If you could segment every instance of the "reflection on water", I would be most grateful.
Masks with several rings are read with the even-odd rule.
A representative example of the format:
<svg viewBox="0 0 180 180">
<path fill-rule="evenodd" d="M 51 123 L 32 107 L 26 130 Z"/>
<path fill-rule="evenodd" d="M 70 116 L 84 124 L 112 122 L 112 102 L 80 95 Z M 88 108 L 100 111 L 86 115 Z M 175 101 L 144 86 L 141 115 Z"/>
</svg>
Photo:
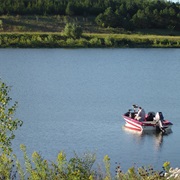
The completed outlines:
<svg viewBox="0 0 180 180">
<path fill-rule="evenodd" d="M 129 129 L 123 126 L 124 133 L 125 131 L 128 135 L 132 135 L 133 139 L 137 142 L 139 143 L 143 143 L 145 138 L 148 137 L 150 140 L 150 138 L 153 139 L 154 144 L 154 148 L 156 151 L 160 151 L 161 147 L 162 149 L 163 143 L 163 139 L 166 135 L 167 136 L 172 133 L 172 130 L 165 131 L 167 132 L 165 133 L 161 132 L 149 131 L 138 131 Z"/>
</svg>

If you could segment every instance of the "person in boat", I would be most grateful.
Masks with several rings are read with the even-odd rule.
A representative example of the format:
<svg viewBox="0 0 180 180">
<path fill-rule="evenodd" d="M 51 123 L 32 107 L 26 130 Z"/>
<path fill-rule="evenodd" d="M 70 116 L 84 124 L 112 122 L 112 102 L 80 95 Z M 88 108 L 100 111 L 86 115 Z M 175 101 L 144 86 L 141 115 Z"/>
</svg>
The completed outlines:
<svg viewBox="0 0 180 180">
<path fill-rule="evenodd" d="M 155 113 L 153 112 L 149 112 L 146 118 L 146 121 L 153 121 L 155 117 Z"/>
<path fill-rule="evenodd" d="M 138 105 L 134 104 L 132 106 L 135 114 L 136 112 L 137 114 Z"/>
<path fill-rule="evenodd" d="M 139 121 L 144 121 L 145 119 L 145 110 L 141 107 L 138 108 L 138 113 L 136 114 L 135 119 L 137 119 Z"/>
<path fill-rule="evenodd" d="M 128 112 L 127 111 L 124 115 L 128 117 L 132 116 L 131 115 L 131 109 L 129 109 Z"/>
</svg>

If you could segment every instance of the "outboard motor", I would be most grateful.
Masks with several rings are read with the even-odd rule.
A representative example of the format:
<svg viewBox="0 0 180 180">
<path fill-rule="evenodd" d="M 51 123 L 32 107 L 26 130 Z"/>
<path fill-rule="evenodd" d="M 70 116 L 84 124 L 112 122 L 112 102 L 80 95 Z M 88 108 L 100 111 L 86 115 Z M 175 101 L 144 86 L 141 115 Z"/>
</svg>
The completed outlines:
<svg viewBox="0 0 180 180">
<path fill-rule="evenodd" d="M 155 116 L 155 119 L 158 124 L 161 131 L 164 132 L 165 132 L 162 122 L 164 119 L 162 112 L 157 112 Z"/>
<path fill-rule="evenodd" d="M 155 120 L 157 121 L 162 120 L 164 120 L 164 116 L 163 116 L 162 112 L 157 112 L 155 116 Z"/>
<path fill-rule="evenodd" d="M 164 120 L 164 116 L 163 116 L 162 112 L 159 112 L 160 120 Z"/>
</svg>

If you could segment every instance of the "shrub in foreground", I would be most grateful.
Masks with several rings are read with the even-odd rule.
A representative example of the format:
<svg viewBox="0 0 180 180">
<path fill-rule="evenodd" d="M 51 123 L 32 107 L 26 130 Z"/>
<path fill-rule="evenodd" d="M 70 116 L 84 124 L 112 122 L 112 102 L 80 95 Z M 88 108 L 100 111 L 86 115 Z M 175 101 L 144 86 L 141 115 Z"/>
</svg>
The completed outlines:
<svg viewBox="0 0 180 180">
<path fill-rule="evenodd" d="M 18 104 L 17 102 L 13 103 L 11 102 L 12 98 L 9 95 L 11 88 L 1 81 L 1 78 L 0 80 L 0 154 L 4 153 L 9 155 L 12 151 L 11 144 L 12 141 L 15 137 L 15 133 L 14 133 L 17 129 L 18 127 L 22 125 L 22 121 L 19 120 L 14 118 L 14 113 L 16 112 L 17 104 Z"/>
<path fill-rule="evenodd" d="M 18 179 L 23 180 L 27 179 L 32 180 L 114 180 L 162 180 L 169 179 L 173 180 L 176 179 L 180 179 L 180 169 L 176 168 L 177 169 L 170 168 L 170 162 L 165 162 L 163 166 L 163 171 L 154 170 L 152 166 L 147 167 L 143 166 L 138 168 L 132 167 L 127 170 L 127 172 L 122 172 L 120 166 L 117 166 L 115 175 L 112 175 L 110 171 L 110 159 L 108 155 L 104 156 L 104 166 L 105 171 L 100 170 L 95 167 L 95 163 L 96 157 L 94 153 L 85 153 L 81 156 L 79 156 L 75 153 L 73 157 L 67 160 L 66 154 L 62 151 L 58 154 L 55 162 L 52 162 L 45 159 L 37 152 L 33 153 L 31 158 L 29 158 L 26 152 L 26 146 L 21 145 L 21 149 L 24 155 L 24 164 L 22 166 L 20 162 L 14 154 L 13 160 L 6 155 L 1 155 L 0 158 L 1 163 L 0 168 L 0 179 L 14 179 L 12 180 Z M 16 167 L 16 171 L 12 170 Z M 14 161 L 16 165 L 14 167 Z"/>
</svg>

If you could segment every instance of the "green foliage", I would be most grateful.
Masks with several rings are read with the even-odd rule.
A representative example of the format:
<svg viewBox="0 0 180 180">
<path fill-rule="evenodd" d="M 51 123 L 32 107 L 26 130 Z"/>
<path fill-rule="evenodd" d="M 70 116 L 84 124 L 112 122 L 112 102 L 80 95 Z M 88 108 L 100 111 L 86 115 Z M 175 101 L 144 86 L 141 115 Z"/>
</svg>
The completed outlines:
<svg viewBox="0 0 180 180">
<path fill-rule="evenodd" d="M 169 174 L 165 174 L 161 172 L 154 170 L 152 166 L 145 167 L 145 166 L 136 169 L 134 166 L 128 169 L 126 173 L 123 173 L 118 165 L 117 172 L 115 177 L 112 176 L 110 172 L 110 159 L 108 155 L 104 156 L 104 159 L 103 159 L 105 167 L 105 172 L 101 173 L 100 171 L 96 171 L 96 167 L 92 168 L 95 162 L 96 158 L 95 154 L 90 153 L 88 152 L 83 154 L 83 156 L 79 156 L 75 153 L 73 157 L 68 160 L 67 159 L 66 155 L 62 150 L 57 156 L 56 162 L 49 162 L 40 155 L 39 153 L 35 152 L 32 155 L 32 160 L 27 156 L 26 149 L 25 145 L 21 145 L 21 149 L 24 153 L 25 167 L 21 165 L 15 156 L 16 162 L 17 174 L 20 180 L 26 180 L 24 179 L 35 180 L 47 180 L 51 179 L 56 180 L 56 179 L 67 180 L 106 180 L 113 180 L 111 179 L 120 180 L 161 180 L 165 180 L 168 176 L 173 180 L 175 176 L 180 178 L 180 174 L 177 176 L 177 173 L 172 176 L 172 174 L 169 170 Z M 5 161 L 3 162 L 8 162 L 10 172 L 12 165 L 12 161 L 9 161 L 5 154 Z M 8 167 L 1 173 L 7 176 L 11 176 L 8 173 Z M 165 163 L 164 162 L 164 166 L 169 167 L 169 162 Z M 173 172 L 173 168 L 171 171 Z M 1 157 L 0 160 L 1 162 Z"/>
<path fill-rule="evenodd" d="M 25 174 L 24 170 L 16 156 L 15 154 L 14 157 L 14 158 L 16 162 L 16 166 L 17 172 L 19 176 L 19 179 L 21 180 L 25 180 Z"/>
<path fill-rule="evenodd" d="M 82 28 L 80 26 L 73 23 L 74 24 L 70 23 L 67 23 L 64 29 L 64 33 L 67 37 L 71 37 L 75 39 L 80 38 L 82 35 Z"/>
<path fill-rule="evenodd" d="M 69 178 L 73 180 L 76 179 L 83 179 L 85 180 L 89 178 L 92 173 L 93 175 L 93 171 L 91 171 L 91 169 L 94 163 L 96 158 L 95 155 L 96 154 L 86 153 L 85 153 L 83 157 L 79 157 L 75 152 L 75 156 L 69 160 L 67 168 L 68 172 L 67 173 L 68 177 L 71 177 Z"/>
<path fill-rule="evenodd" d="M 120 166 L 117 172 L 116 179 L 117 180 L 158 180 L 162 179 L 160 180 L 166 179 L 163 174 L 161 175 L 162 174 L 158 171 L 155 171 L 152 166 L 146 167 L 142 166 L 142 167 L 136 169 L 133 165 L 133 167 L 129 168 L 127 172 L 125 173 L 124 173 L 120 170 Z"/>
<path fill-rule="evenodd" d="M 109 35 L 103 34 L 84 34 L 78 39 L 70 36 L 63 35 L 59 33 L 29 33 L 25 34 L 23 33 L 13 34 L 9 33 L 7 34 L 0 34 L 0 47 L 27 47 L 31 48 L 38 47 L 38 48 L 47 47 L 51 48 L 54 47 L 105 47 L 180 47 L 180 41 L 179 37 L 165 36 L 138 35 L 134 34 L 127 35 L 123 34 L 113 34 L 115 35 L 107 34 Z"/>
<path fill-rule="evenodd" d="M 3 22 L 0 18 L 0 30 L 3 30 Z"/>
<path fill-rule="evenodd" d="M 75 152 L 75 156 L 68 161 L 66 158 L 66 154 L 62 151 L 58 154 L 57 158 L 56 163 L 52 162 L 50 163 L 39 154 L 40 153 L 34 152 L 32 155 L 32 161 L 28 156 L 26 150 L 26 146 L 22 145 L 21 146 L 21 150 L 22 150 L 24 154 L 25 166 L 25 170 L 21 165 L 16 157 L 16 165 L 20 179 L 23 180 L 25 179 L 25 175 L 29 180 L 47 180 L 51 179 L 72 180 L 86 180 L 94 176 L 94 172 L 92 169 L 92 167 L 96 159 L 95 154 L 89 153 L 85 153 L 82 157 L 77 155 Z"/>
<path fill-rule="evenodd" d="M 104 156 L 104 160 L 103 158 L 105 168 L 105 172 L 102 172 L 93 168 L 96 158 L 95 154 L 89 153 L 90 152 L 85 153 L 81 156 L 79 156 L 75 153 L 73 157 L 68 160 L 67 159 L 66 155 L 62 150 L 57 156 L 56 162 L 48 161 L 42 157 L 39 153 L 35 152 L 33 153 L 30 159 L 27 154 L 25 145 L 20 145 L 21 149 L 24 155 L 24 164 L 21 164 L 14 154 L 15 161 L 13 161 L 10 157 L 5 154 L 1 154 L 0 159 L 0 179 L 9 179 L 16 180 L 14 179 L 23 180 L 27 179 L 32 180 L 48 180 L 50 179 L 57 180 L 55 179 L 68 180 L 113 180 L 111 179 L 118 180 L 164 180 L 168 178 L 172 180 L 180 178 L 179 168 L 175 168 L 177 169 L 170 168 L 170 163 L 166 161 L 163 165 L 164 169 L 169 168 L 163 172 L 155 171 L 151 165 L 147 167 L 143 166 L 138 168 L 134 167 L 129 168 L 125 173 L 121 171 L 121 167 L 119 165 L 117 168 L 116 175 L 112 176 L 110 172 L 110 159 L 108 155 Z M 14 166 L 14 162 L 16 162 L 16 166 Z M 15 167 L 17 171 L 13 170 Z"/>
<path fill-rule="evenodd" d="M 96 37 L 92 37 L 94 38 L 91 38 L 89 42 L 92 48 L 93 47 L 101 47 L 102 45 L 101 39 Z"/>
<path fill-rule="evenodd" d="M 107 37 L 103 40 L 105 40 L 105 45 L 108 47 L 113 47 L 114 43 L 112 38 L 111 37 Z"/>
<path fill-rule="evenodd" d="M 73 14 L 74 16 L 74 4 L 71 2 L 70 1 L 67 5 L 66 10 L 65 9 L 66 15 L 72 16 Z"/>
<path fill-rule="evenodd" d="M 0 155 L 0 179 L 2 180 L 6 180 L 10 179 L 12 171 L 13 166 L 13 162 L 12 160 L 7 154 L 3 153 Z"/>
<path fill-rule="evenodd" d="M 14 131 L 17 130 L 18 127 L 22 125 L 22 121 L 21 121 L 18 119 L 14 119 L 14 113 L 16 112 L 17 104 L 19 103 L 15 102 L 13 105 L 11 102 L 12 99 L 11 98 L 9 95 L 10 89 L 10 87 L 0 80 L 0 154 L 4 153 L 10 155 L 11 151 L 12 153 L 11 142 L 15 137 Z"/>
<path fill-rule="evenodd" d="M 58 0 L 35 0 L 31 1 L 23 0 L 0 0 L 0 15 L 8 15 L 6 14 L 15 15 L 56 15 L 81 16 L 85 17 L 86 16 L 97 17 L 96 21 L 100 26 L 107 27 L 121 27 L 125 29 L 151 28 L 163 28 L 168 29 L 168 27 L 173 27 L 177 30 L 180 30 L 180 2 L 175 3 L 170 1 L 163 0 L 159 1 L 153 0 L 152 1 L 146 0 L 104 0 L 106 1 L 98 0 L 77 0 L 79 1 L 66 0 L 62 1 Z"/>
<path fill-rule="evenodd" d="M 168 162 L 166 161 L 163 165 L 164 170 L 167 172 L 169 172 L 170 168 L 170 162 Z"/>
<path fill-rule="evenodd" d="M 99 25 L 103 27 L 118 27 L 119 23 L 120 23 L 119 20 L 120 22 L 118 15 L 113 11 L 111 7 L 108 7 L 105 11 L 105 12 L 100 14 L 96 17 L 95 22 Z"/>
<path fill-rule="evenodd" d="M 77 43 L 78 47 L 88 47 L 89 45 L 88 40 L 84 38 L 80 38 Z"/>
<path fill-rule="evenodd" d="M 111 180 L 110 166 L 110 159 L 108 155 L 105 155 L 103 160 L 104 162 L 106 171 L 105 180 Z"/>
</svg>

